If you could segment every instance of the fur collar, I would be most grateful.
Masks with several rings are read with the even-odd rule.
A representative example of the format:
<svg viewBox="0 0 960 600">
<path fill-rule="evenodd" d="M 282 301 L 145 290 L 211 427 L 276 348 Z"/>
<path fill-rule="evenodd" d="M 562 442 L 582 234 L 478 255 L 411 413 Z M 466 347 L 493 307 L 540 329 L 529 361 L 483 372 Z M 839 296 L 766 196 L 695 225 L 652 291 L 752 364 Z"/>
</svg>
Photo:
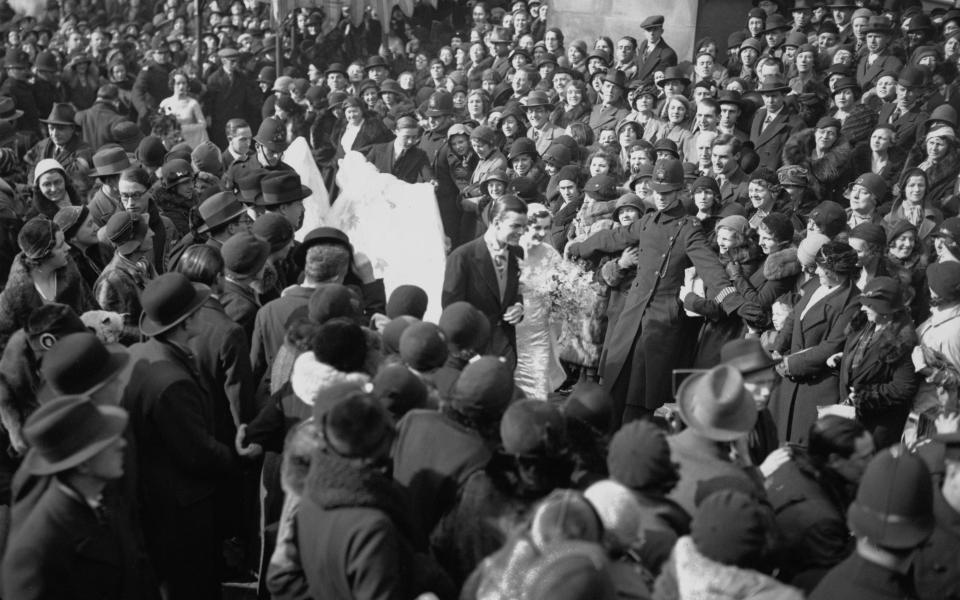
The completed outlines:
<svg viewBox="0 0 960 600">
<path fill-rule="evenodd" d="M 770 600 L 801 600 L 803 596 L 800 591 L 759 572 L 716 562 L 701 554 L 697 549 L 691 537 L 683 536 L 677 542 L 673 550 L 672 560 L 675 570 L 678 598 L 696 598 L 700 600 L 732 600 L 741 599 Z"/>
<path fill-rule="evenodd" d="M 34 285 L 21 253 L 14 258 L 0 304 L 0 326 L 8 335 L 26 323 L 31 312 L 43 304 L 43 300 Z M 75 263 L 68 257 L 67 266 L 57 271 L 57 280 L 56 301 L 68 305 L 79 315 L 92 306 L 92 295 L 80 275 Z"/>
<path fill-rule="evenodd" d="M 797 257 L 797 251 L 795 247 L 790 246 L 769 255 L 763 265 L 763 274 L 766 280 L 771 281 L 783 280 L 797 275 L 801 272 L 801 267 Z"/>
<path fill-rule="evenodd" d="M 915 328 L 907 315 L 902 315 L 899 321 L 895 322 L 881 330 L 876 338 L 871 341 L 870 349 L 876 349 L 877 354 L 884 363 L 895 363 L 908 355 L 919 342 Z M 846 337 L 851 338 L 859 335 L 868 324 L 865 313 L 858 313 L 856 317 L 846 326 L 845 331 Z"/>
<path fill-rule="evenodd" d="M 843 137 L 839 138 L 831 149 L 822 158 L 813 158 L 815 143 L 814 138 L 815 128 L 808 128 L 793 134 L 784 145 L 783 154 L 783 161 L 785 165 L 805 165 L 818 182 L 825 183 L 834 181 L 847 169 L 848 163 L 853 153 L 853 149 Z"/>
<path fill-rule="evenodd" d="M 410 541 L 422 542 L 419 531 L 411 517 L 414 513 L 403 488 L 387 474 L 373 467 L 358 467 L 351 461 L 320 448 L 313 454 L 303 494 L 326 511 L 348 508 L 372 508 L 384 512 Z"/>
</svg>

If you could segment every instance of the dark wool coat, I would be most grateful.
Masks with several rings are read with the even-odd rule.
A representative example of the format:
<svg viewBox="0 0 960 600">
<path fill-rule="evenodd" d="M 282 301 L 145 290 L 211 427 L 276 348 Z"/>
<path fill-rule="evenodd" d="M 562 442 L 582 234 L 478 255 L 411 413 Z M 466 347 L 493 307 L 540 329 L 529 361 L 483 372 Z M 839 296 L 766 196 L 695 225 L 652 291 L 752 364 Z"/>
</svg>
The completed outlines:
<svg viewBox="0 0 960 600">
<path fill-rule="evenodd" d="M 404 489 L 377 469 L 353 466 L 349 461 L 323 450 L 314 453 L 303 496 L 296 518 L 296 528 L 301 562 L 312 597 L 330 600 L 352 600 L 357 597 L 378 600 L 402 600 L 415 597 L 421 592 L 434 591 L 444 597 L 449 594 L 450 584 L 432 561 L 424 554 L 425 542 L 417 524 L 411 520 L 415 512 Z"/>
<path fill-rule="evenodd" d="M 960 149 L 952 148 L 934 165 L 926 171 L 927 181 L 927 189 L 924 199 L 925 205 L 946 213 L 949 216 L 954 216 L 957 211 L 955 206 L 956 202 L 949 202 L 954 199 L 956 189 L 957 173 L 960 172 Z M 915 146 L 908 155 L 903 168 L 904 172 L 919 165 L 926 157 L 926 151 Z"/>
<path fill-rule="evenodd" d="M 776 562 L 780 569 L 780 579 L 809 593 L 830 569 L 847 557 L 853 549 L 853 540 L 846 524 L 846 512 L 850 499 L 844 491 L 835 485 L 840 482 L 826 479 L 813 467 L 802 451 L 797 451 L 793 459 L 785 463 L 767 478 L 765 484 L 767 496 L 773 509 L 780 538 Z"/>
<path fill-rule="evenodd" d="M 858 175 L 850 172 L 850 159 L 854 151 L 849 143 L 841 137 L 837 139 L 834 145 L 820 158 L 815 158 L 815 128 L 808 128 L 793 134 L 787 139 L 782 152 L 782 165 L 800 165 L 808 169 L 811 178 L 810 185 L 821 200 L 840 201 L 843 190 L 847 183 Z"/>
<path fill-rule="evenodd" d="M 886 183 L 890 191 L 897 184 L 906 158 L 906 152 L 898 146 L 891 146 L 888 150 L 888 163 L 877 173 Z M 872 160 L 872 152 L 868 141 L 856 145 L 850 156 L 850 172 L 853 177 L 858 177 L 862 174 L 873 171 Z M 886 199 L 880 199 L 877 205 L 882 205 Z"/>
<path fill-rule="evenodd" d="M 254 291 L 247 287 L 226 279 L 223 283 L 223 290 L 219 299 L 227 315 L 242 327 L 248 341 L 252 339 L 256 315 L 260 308 L 260 304 Z"/>
<path fill-rule="evenodd" d="M 636 276 L 615 328 L 607 332 L 600 365 L 604 387 L 613 397 L 618 411 L 629 404 L 651 411 L 672 399 L 672 369 L 683 367 L 679 358 L 693 343 L 683 326 L 690 320 L 681 309 L 678 296 L 686 267 L 695 266 L 712 299 L 719 299 L 724 311 L 732 314 L 742 303 L 742 298 L 735 292 L 715 253 L 710 247 L 700 222 L 686 213 L 680 203 L 665 211 L 647 213 L 632 225 L 598 232 L 582 242 L 567 245 L 572 257 L 589 258 L 604 253 L 616 253 L 635 245 L 639 246 L 640 258 Z M 616 413 L 616 430 L 621 415 Z"/>
<path fill-rule="evenodd" d="M 444 308 L 457 301 L 468 301 L 484 314 L 490 323 L 491 336 L 485 353 L 505 357 L 511 365 L 516 365 L 516 332 L 514 326 L 503 321 L 502 317 L 506 309 L 524 300 L 519 290 L 519 261 L 524 253 L 519 246 L 507 246 L 508 256 L 505 291 L 501 297 L 494 264 L 484 239 L 480 237 L 455 249 L 447 258 L 441 302 Z"/>
<path fill-rule="evenodd" d="M 801 119 L 790 111 L 789 107 L 784 107 L 773 121 L 761 129 L 768 111 L 764 108 L 757 110 L 751 126 L 750 137 L 759 160 L 758 167 L 763 167 L 775 171 L 780 166 L 784 146 L 791 135 L 804 127 Z"/>
<path fill-rule="evenodd" d="M 95 600 L 141 598 L 147 600 L 160 597 L 142 548 L 136 537 L 136 527 L 125 510 L 121 509 L 108 498 L 103 499 L 107 514 L 101 518 L 75 491 L 70 495 L 54 479 L 10 540 L 3 563 L 3 597 L 30 600 L 69 598 L 80 600 Z"/>
<path fill-rule="evenodd" d="M 839 380 L 839 396 L 845 400 L 852 387 L 857 393 L 857 418 L 872 435 L 877 448 L 882 448 L 899 442 L 907 416 L 912 406 L 919 382 L 911 357 L 912 350 L 918 343 L 917 335 L 911 320 L 905 314 L 883 330 L 868 343 L 865 337 L 869 328 L 864 315 L 860 315 L 847 327 Z M 852 360 L 857 347 L 867 342 L 863 359 L 857 367 L 853 367 Z"/>
<path fill-rule="evenodd" d="M 733 271 L 731 279 L 737 290 L 746 300 L 756 303 L 764 310 L 766 319 L 770 319 L 770 309 L 777 299 L 794 289 L 797 278 L 800 274 L 801 267 L 797 258 L 796 248 L 789 247 L 768 255 L 760 268 L 750 274 Z"/>
<path fill-rule="evenodd" d="M 831 570 L 809 596 L 807 600 L 898 600 L 917 597 L 913 591 L 913 586 L 908 576 L 866 560 L 855 552 L 845 560 Z"/>
<path fill-rule="evenodd" d="M 913 560 L 916 588 L 920 598 L 960 598 L 960 555 L 956 552 L 960 544 L 960 514 L 946 502 L 939 487 L 935 485 L 934 498 L 934 514 L 936 521 L 936 529 Z"/>
<path fill-rule="evenodd" d="M 427 153 L 422 149 L 415 147 L 408 149 L 397 162 L 393 141 L 370 145 L 367 155 L 367 160 L 373 164 L 380 172 L 390 174 L 407 183 L 414 183 L 431 181 L 434 176 Z"/>
<path fill-rule="evenodd" d="M 897 107 L 895 102 L 884 103 L 880 109 L 878 121 L 881 124 L 890 124 L 893 128 L 895 133 L 894 144 L 903 150 L 910 150 L 923 135 L 923 127 L 929 115 L 920 108 L 920 103 L 916 104 L 913 109 L 901 115 L 896 120 L 890 121 Z"/>
<path fill-rule="evenodd" d="M 817 420 L 817 406 L 835 404 L 840 400 L 838 375 L 826 365 L 827 358 L 841 351 L 846 338 L 846 326 L 859 311 L 859 291 L 852 282 L 845 283 L 817 303 L 801 318 L 814 292 L 821 284 L 816 278 L 805 284 L 802 298 L 787 318 L 775 342 L 775 349 L 786 357 L 788 373 L 771 399 L 770 410 L 778 427 L 780 441 L 805 444 L 810 426 Z"/>
<path fill-rule="evenodd" d="M 18 254 L 14 261 L 6 285 L 0 295 L 0 347 L 5 346 L 8 338 L 18 329 L 25 325 L 31 313 L 45 303 L 33 283 L 32 277 L 23 262 L 23 254 Z M 75 264 L 68 256 L 67 266 L 57 272 L 57 289 L 54 301 L 71 307 L 78 316 L 89 310 L 94 310 L 96 306 L 90 289 L 83 280 Z"/>
</svg>

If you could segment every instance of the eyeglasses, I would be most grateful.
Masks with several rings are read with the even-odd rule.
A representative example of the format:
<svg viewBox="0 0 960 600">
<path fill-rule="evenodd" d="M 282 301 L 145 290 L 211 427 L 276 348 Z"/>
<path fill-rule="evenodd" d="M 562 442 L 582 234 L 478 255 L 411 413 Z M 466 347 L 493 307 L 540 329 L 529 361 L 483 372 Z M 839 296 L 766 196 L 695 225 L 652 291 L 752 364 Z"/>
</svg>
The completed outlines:
<svg viewBox="0 0 960 600">
<path fill-rule="evenodd" d="M 121 200 L 134 201 L 141 199 L 145 192 L 141 192 L 129 193 L 120 193 L 119 196 Z"/>
</svg>

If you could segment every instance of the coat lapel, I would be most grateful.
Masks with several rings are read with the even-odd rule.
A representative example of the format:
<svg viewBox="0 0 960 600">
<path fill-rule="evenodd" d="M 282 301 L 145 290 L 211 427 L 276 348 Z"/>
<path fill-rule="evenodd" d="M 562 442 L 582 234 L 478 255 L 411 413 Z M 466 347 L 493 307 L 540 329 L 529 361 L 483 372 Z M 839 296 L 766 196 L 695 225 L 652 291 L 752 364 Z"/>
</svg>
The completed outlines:
<svg viewBox="0 0 960 600">
<path fill-rule="evenodd" d="M 481 279 L 483 279 L 492 295 L 496 300 L 498 305 L 503 305 L 496 273 L 492 258 L 486 246 L 484 239 L 480 237 L 477 244 L 474 264 L 475 264 Z"/>
<path fill-rule="evenodd" d="M 760 130 L 764 119 L 766 118 L 766 111 L 763 112 L 762 119 L 759 114 L 755 126 L 759 134 L 756 138 L 756 142 L 757 146 L 762 145 L 771 140 L 775 135 L 779 134 L 782 128 L 786 126 L 786 117 L 784 108 L 775 119 L 764 128 Z"/>
</svg>

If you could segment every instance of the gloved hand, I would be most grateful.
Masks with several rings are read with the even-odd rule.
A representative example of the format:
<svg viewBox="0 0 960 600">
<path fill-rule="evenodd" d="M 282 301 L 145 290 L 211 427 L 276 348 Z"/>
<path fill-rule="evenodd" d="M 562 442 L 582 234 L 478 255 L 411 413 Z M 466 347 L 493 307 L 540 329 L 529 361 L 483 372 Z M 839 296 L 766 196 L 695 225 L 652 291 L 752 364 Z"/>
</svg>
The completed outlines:
<svg viewBox="0 0 960 600">
<path fill-rule="evenodd" d="M 737 315 L 748 323 L 755 323 L 761 320 L 764 315 L 763 309 L 757 304 L 753 302 L 746 302 L 737 309 Z"/>
<path fill-rule="evenodd" d="M 742 269 L 740 263 L 732 261 L 725 264 L 725 269 L 727 273 L 730 278 L 737 278 L 742 276 Z"/>
</svg>

